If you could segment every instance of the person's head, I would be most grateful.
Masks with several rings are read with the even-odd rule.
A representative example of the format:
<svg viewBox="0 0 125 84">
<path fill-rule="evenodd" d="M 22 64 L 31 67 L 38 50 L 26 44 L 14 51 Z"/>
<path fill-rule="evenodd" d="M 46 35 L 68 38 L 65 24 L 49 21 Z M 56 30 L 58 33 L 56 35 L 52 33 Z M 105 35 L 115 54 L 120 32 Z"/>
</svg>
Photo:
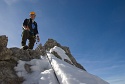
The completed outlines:
<svg viewBox="0 0 125 84">
<path fill-rule="evenodd" d="M 34 20 L 36 16 L 35 12 L 30 12 L 30 14 L 29 14 L 31 19 Z"/>
</svg>

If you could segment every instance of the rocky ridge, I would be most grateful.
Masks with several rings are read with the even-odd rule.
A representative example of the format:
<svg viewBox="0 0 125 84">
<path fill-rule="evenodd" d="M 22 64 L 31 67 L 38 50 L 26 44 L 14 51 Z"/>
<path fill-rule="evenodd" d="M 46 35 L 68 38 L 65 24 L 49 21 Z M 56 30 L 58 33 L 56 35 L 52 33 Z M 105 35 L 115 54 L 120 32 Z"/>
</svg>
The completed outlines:
<svg viewBox="0 0 125 84">
<path fill-rule="evenodd" d="M 17 76 L 16 71 L 15 73 L 14 67 L 17 66 L 18 61 L 21 60 L 25 61 L 29 61 L 33 59 L 39 59 L 40 57 L 40 55 L 45 56 L 46 56 L 46 51 L 48 51 L 55 46 L 57 46 L 63 49 L 69 57 L 72 62 L 72 63 L 68 60 L 66 59 L 63 61 L 65 61 L 70 64 L 72 64 L 73 62 L 73 65 L 77 67 L 86 71 L 83 66 L 78 63 L 72 55 L 70 51 L 69 47 L 63 46 L 54 40 L 52 39 L 48 39 L 48 40 L 44 45 L 43 47 L 41 43 L 35 50 L 23 50 L 19 48 L 15 47 L 11 48 L 7 48 L 8 38 L 7 36 L 3 35 L 1 36 L 0 37 L 0 84 L 20 84 L 25 80 L 22 78 Z M 30 71 L 28 67 L 30 67 L 30 65 L 25 65 L 24 67 L 29 74 L 30 72 Z M 56 52 L 52 52 L 52 54 L 54 54 L 57 58 L 61 59 L 61 58 Z"/>
<path fill-rule="evenodd" d="M 69 47 L 63 46 L 57 42 L 57 41 L 52 39 L 48 39 L 48 40 L 44 45 L 43 47 L 41 43 L 39 46 L 35 49 L 39 51 L 39 49 L 43 51 L 46 50 L 48 51 L 55 46 L 57 46 L 61 48 L 65 51 L 67 56 L 69 57 L 73 64 L 74 65 L 77 67 L 86 71 L 84 67 L 76 61 L 76 60 L 72 55 L 70 51 Z M 57 58 L 61 59 L 61 58 L 56 52 L 52 52 L 52 54 L 54 54 Z M 69 60 L 65 59 L 63 60 L 71 64 L 71 62 Z M 44 56 L 44 54 L 46 53 L 42 52 Z"/>
</svg>

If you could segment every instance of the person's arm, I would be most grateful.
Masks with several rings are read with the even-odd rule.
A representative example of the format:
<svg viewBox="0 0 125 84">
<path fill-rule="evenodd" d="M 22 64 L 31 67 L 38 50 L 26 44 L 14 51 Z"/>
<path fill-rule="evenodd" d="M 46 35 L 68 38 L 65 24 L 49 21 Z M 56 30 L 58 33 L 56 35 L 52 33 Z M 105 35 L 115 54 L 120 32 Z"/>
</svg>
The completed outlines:
<svg viewBox="0 0 125 84">
<path fill-rule="evenodd" d="M 23 23 L 23 29 L 26 30 L 30 30 L 28 26 L 28 19 L 25 19 Z"/>
</svg>

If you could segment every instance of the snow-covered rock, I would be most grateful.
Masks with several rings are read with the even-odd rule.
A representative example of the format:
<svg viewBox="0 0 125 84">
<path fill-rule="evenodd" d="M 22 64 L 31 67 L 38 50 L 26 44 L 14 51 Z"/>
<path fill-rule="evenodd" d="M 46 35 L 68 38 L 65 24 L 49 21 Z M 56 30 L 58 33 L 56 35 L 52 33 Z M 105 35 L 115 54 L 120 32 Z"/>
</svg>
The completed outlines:
<svg viewBox="0 0 125 84">
<path fill-rule="evenodd" d="M 69 57 L 67 56 L 65 51 L 59 47 L 55 46 L 53 46 L 55 47 L 50 49 L 50 53 L 54 52 L 53 51 L 57 52 L 57 54 L 62 58 L 63 62 L 65 58 L 66 59 L 70 61 L 71 61 Z"/>
<path fill-rule="evenodd" d="M 58 59 L 52 55 L 53 54 L 48 53 L 49 58 L 52 60 L 51 63 L 54 68 L 55 71 L 60 82 L 60 84 L 109 84 L 109 83 L 96 76 L 89 73 L 85 71 L 75 67 L 63 61 Z"/>
<path fill-rule="evenodd" d="M 41 59 L 34 59 L 30 61 L 23 61 L 19 60 L 18 63 L 19 64 L 15 67 L 15 71 L 16 71 L 18 76 L 21 77 L 23 77 L 25 81 L 21 84 L 58 84 L 54 75 L 53 71 L 50 66 L 47 59 L 45 57 L 41 56 Z M 25 63 L 26 64 L 32 65 L 30 66 L 31 72 L 32 73 L 28 73 L 24 67 Z"/>
<path fill-rule="evenodd" d="M 0 36 L 0 84 L 109 84 L 100 78 L 89 73 L 84 69 L 84 67 L 79 64 L 72 55 L 68 47 L 62 46 L 54 40 L 52 39 L 48 39 L 44 46 L 40 45 L 34 50 L 23 50 L 15 47 L 11 48 L 7 48 L 7 46 L 8 38 L 4 35 L 2 36 Z M 61 60 L 57 58 L 55 57 L 60 57 L 61 59 Z M 56 56 L 57 55 L 59 56 Z"/>
<path fill-rule="evenodd" d="M 34 59 L 30 61 L 18 61 L 18 63 L 17 67 L 15 67 L 16 72 L 17 70 L 17 74 L 19 77 L 23 77 L 25 81 L 24 80 L 23 84 L 110 84 L 100 78 L 85 71 L 69 64 L 65 62 L 64 61 L 57 58 L 52 54 L 48 52 L 47 54 L 50 61 L 50 63 L 46 57 L 41 56 L 41 59 Z M 29 64 L 31 69 L 32 73 L 28 73 L 24 67 L 25 64 Z M 57 52 L 60 53 L 62 52 Z M 54 73 L 55 71 L 55 75 Z M 57 79 L 56 77 L 57 75 Z M 58 81 L 59 79 L 59 83 Z"/>
<path fill-rule="evenodd" d="M 78 63 L 75 58 L 72 55 L 70 51 L 69 47 L 63 46 L 56 41 L 52 39 L 48 39 L 48 41 L 44 44 L 44 46 L 41 46 L 41 45 L 38 46 L 37 50 L 39 50 L 39 49 L 42 50 L 43 53 L 43 50 L 47 50 L 47 51 L 50 51 L 51 48 L 52 50 L 51 53 L 53 53 L 57 57 L 64 60 L 65 62 L 68 62 L 69 64 L 72 64 L 75 65 L 77 67 L 86 71 L 86 69 L 81 64 Z M 61 55 L 58 54 L 56 51 L 60 51 L 61 49 L 62 53 L 61 54 L 63 53 L 64 54 L 65 53 L 67 55 L 69 59 L 64 59 L 64 58 L 61 58 Z M 58 46 L 60 49 L 58 50 Z M 71 59 L 69 60 L 69 59 Z M 56 48 L 57 48 L 57 49 Z M 67 57 L 66 58 L 67 58 Z"/>
</svg>

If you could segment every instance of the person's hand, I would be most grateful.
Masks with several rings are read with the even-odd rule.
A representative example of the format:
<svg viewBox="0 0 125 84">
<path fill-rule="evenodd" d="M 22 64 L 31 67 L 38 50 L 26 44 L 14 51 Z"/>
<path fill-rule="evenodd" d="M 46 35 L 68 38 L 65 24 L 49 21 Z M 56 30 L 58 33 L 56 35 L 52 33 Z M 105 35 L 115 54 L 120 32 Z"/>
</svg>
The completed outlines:
<svg viewBox="0 0 125 84">
<path fill-rule="evenodd" d="M 24 29 L 30 31 L 29 27 L 27 26 L 23 26 Z"/>
<path fill-rule="evenodd" d="M 40 42 L 40 39 L 38 35 L 37 38 L 37 42 Z"/>
<path fill-rule="evenodd" d="M 24 29 L 30 31 L 29 27 L 27 27 Z"/>
</svg>

